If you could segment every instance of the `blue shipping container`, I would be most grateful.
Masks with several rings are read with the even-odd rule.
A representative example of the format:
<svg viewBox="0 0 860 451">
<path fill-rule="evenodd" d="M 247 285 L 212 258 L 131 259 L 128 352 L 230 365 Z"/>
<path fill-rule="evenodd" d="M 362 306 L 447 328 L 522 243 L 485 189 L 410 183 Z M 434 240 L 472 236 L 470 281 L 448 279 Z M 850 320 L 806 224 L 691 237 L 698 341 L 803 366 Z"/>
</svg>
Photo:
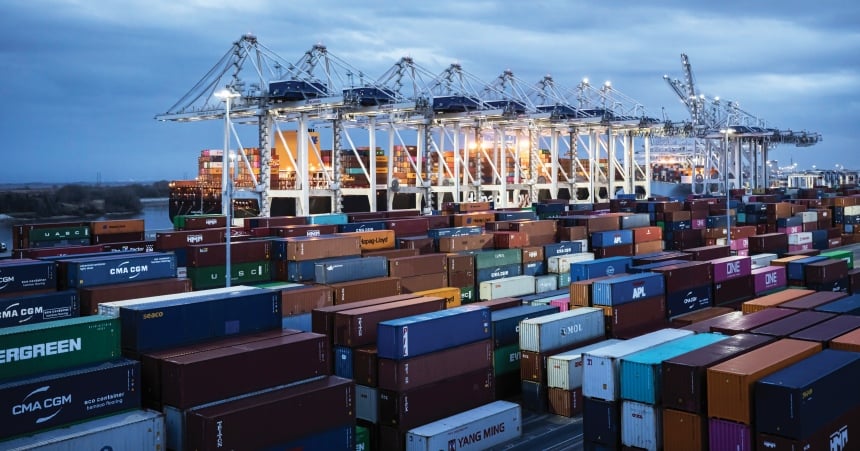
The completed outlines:
<svg viewBox="0 0 860 451">
<path fill-rule="evenodd" d="M 631 257 L 622 257 L 610 257 L 587 261 L 577 262 L 570 265 L 571 281 L 577 281 L 618 274 L 627 273 L 632 263 Z"/>
<path fill-rule="evenodd" d="M 813 256 L 795 260 L 788 262 L 786 273 L 788 280 L 805 281 L 804 273 L 805 265 L 811 263 L 828 259 L 828 257 L 820 256 Z"/>
<path fill-rule="evenodd" d="M 351 379 L 353 378 L 353 355 L 352 348 L 344 346 L 336 345 L 334 348 L 334 375 Z"/>
<path fill-rule="evenodd" d="M 498 221 L 523 220 L 536 220 L 537 216 L 535 212 L 528 210 L 522 211 L 504 211 L 495 213 L 495 220 Z"/>
<path fill-rule="evenodd" d="M 347 424 L 318 433 L 314 433 L 292 441 L 267 448 L 260 449 L 261 451 L 302 450 L 350 451 L 356 451 L 355 434 L 356 427 L 352 424 Z"/>
<path fill-rule="evenodd" d="M 860 315 L 860 294 L 854 294 L 844 298 L 818 306 L 813 310 L 823 312 L 854 315 Z"/>
<path fill-rule="evenodd" d="M 110 253 L 98 257 L 65 259 L 58 262 L 64 269 L 64 279 L 61 283 L 70 288 L 79 288 L 127 282 L 133 282 L 176 277 L 176 255 L 172 252 L 150 252 L 136 254 Z"/>
<path fill-rule="evenodd" d="M 76 289 L 40 294 L 26 295 L 26 291 L 23 295 L 6 298 L 0 298 L 0 328 L 27 324 L 31 324 L 55 320 L 76 317 L 80 315 L 80 302 Z"/>
<path fill-rule="evenodd" d="M 583 397 L 583 411 L 582 415 L 583 431 L 583 441 L 586 442 L 586 450 L 590 444 L 604 445 L 610 449 L 621 449 L 621 423 L 620 412 L 621 401 L 606 401 L 595 398 Z"/>
<path fill-rule="evenodd" d="M 11 259 L 4 262 L 0 261 L 0 294 L 6 294 L 23 292 L 36 290 L 57 289 L 57 277 L 54 263 L 49 261 L 23 260 L 15 260 Z"/>
<path fill-rule="evenodd" d="M 860 391 L 855 388 L 856 381 L 860 378 L 860 353 L 828 349 L 824 350 L 756 381 L 753 392 L 756 406 L 767 406 L 767 408 L 755 409 L 755 423 L 757 432 L 778 435 L 797 440 L 808 438 L 814 433 L 860 404 Z"/>
<path fill-rule="evenodd" d="M 298 330 L 306 332 L 312 332 L 312 313 L 302 313 L 283 317 L 281 321 L 282 329 L 289 329 Z"/>
<path fill-rule="evenodd" d="M 689 262 L 689 260 L 678 260 L 674 259 L 670 260 L 661 261 L 634 266 L 631 266 L 628 271 L 630 273 L 640 273 L 649 271 L 652 269 L 676 264 L 685 263 Z"/>
<path fill-rule="evenodd" d="M 591 233 L 591 243 L 592 247 L 609 247 L 617 245 L 633 244 L 633 231 L 628 229 L 626 230 L 622 230 L 600 231 Z"/>
<path fill-rule="evenodd" d="M 547 304 L 549 300 L 556 299 L 564 297 L 569 297 L 569 287 L 564 289 L 558 289 L 541 293 L 534 294 L 523 296 L 519 298 L 523 304 L 531 303 L 537 301 L 543 300 L 547 300 Z"/>
<path fill-rule="evenodd" d="M 712 284 L 706 284 L 700 286 L 666 294 L 666 309 L 668 317 L 672 317 L 709 307 L 712 303 Z"/>
<path fill-rule="evenodd" d="M 399 360 L 490 338 L 490 311 L 487 307 L 471 305 L 466 305 L 440 311 L 406 317 L 379 323 L 377 344 L 378 357 Z"/>
<path fill-rule="evenodd" d="M 264 289 L 255 289 L 213 294 L 189 293 L 187 297 L 174 300 L 135 304 L 120 307 L 119 314 L 123 349 L 137 353 L 142 353 L 177 346 L 182 346 L 221 337 L 282 328 L 281 295 L 279 291 Z"/>
<path fill-rule="evenodd" d="M 353 256 L 346 256 L 300 261 L 294 261 L 290 260 L 286 261 L 287 280 L 293 282 L 311 282 L 315 280 L 316 274 L 316 264 L 324 264 L 333 261 L 338 261 L 346 259 L 357 259 L 362 257 L 359 255 L 355 255 Z"/>
<path fill-rule="evenodd" d="M 476 270 L 476 281 L 478 284 L 481 282 L 523 275 L 522 274 L 522 266 L 518 264 L 505 265 L 507 266 L 484 268 Z"/>
<path fill-rule="evenodd" d="M 547 274 L 546 267 L 546 263 L 543 261 L 536 261 L 522 264 L 522 275 L 537 276 Z"/>
<path fill-rule="evenodd" d="M 369 256 L 371 257 L 339 259 L 331 261 L 321 262 L 315 264 L 315 282 L 321 284 L 326 284 L 388 276 L 388 261 L 386 257 L 378 256 Z"/>
<path fill-rule="evenodd" d="M 574 254 L 579 253 L 583 251 L 581 242 L 573 241 L 565 241 L 561 242 L 544 245 L 544 259 L 555 256 Z"/>
<path fill-rule="evenodd" d="M 664 280 L 662 274 L 650 273 L 640 273 L 621 276 L 605 280 L 595 281 L 592 286 L 592 297 L 594 305 L 615 306 L 654 296 L 661 296 L 665 294 Z"/>
<path fill-rule="evenodd" d="M 384 221 L 369 221 L 367 222 L 361 222 L 342 224 L 337 224 L 338 232 L 342 233 L 355 232 L 361 232 L 382 230 L 386 229 Z"/>
<path fill-rule="evenodd" d="M 544 305 L 524 305 L 503 309 L 491 312 L 492 336 L 495 348 L 499 348 L 505 346 L 519 343 L 519 325 L 522 320 L 560 312 L 559 307 Z"/>
<path fill-rule="evenodd" d="M 309 224 L 338 225 L 345 224 L 348 222 L 348 218 L 346 214 L 342 213 L 330 213 L 326 214 L 315 214 L 309 216 Z"/>
<path fill-rule="evenodd" d="M 431 229 L 427 230 L 427 236 L 434 239 L 437 239 L 445 237 L 453 237 L 471 235 L 478 235 L 484 232 L 483 228 L 479 226 L 463 226 L 459 227 L 451 227 Z"/>
</svg>

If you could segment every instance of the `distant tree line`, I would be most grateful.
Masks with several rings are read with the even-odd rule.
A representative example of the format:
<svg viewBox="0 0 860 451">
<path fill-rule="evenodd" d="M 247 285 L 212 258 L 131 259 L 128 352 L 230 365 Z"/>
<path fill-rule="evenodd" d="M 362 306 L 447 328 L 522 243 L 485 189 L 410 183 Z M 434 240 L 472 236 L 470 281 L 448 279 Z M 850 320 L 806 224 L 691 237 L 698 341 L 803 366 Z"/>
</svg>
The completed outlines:
<svg viewBox="0 0 860 451">
<path fill-rule="evenodd" d="M 71 184 L 46 188 L 19 188 L 0 191 L 0 213 L 16 217 L 39 218 L 58 216 L 100 216 L 106 214 L 136 214 L 142 210 L 141 198 L 166 198 L 169 194 L 168 181 L 160 181 L 150 184 L 105 185 Z"/>
</svg>

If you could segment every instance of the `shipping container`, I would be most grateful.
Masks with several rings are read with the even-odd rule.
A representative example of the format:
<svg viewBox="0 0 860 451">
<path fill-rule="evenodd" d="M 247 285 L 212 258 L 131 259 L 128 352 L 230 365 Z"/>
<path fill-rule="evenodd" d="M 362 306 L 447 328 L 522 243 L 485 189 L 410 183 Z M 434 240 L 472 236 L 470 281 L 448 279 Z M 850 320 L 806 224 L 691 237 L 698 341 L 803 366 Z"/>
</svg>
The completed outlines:
<svg viewBox="0 0 860 451">
<path fill-rule="evenodd" d="M 781 339 L 710 367 L 707 370 L 707 406 L 708 416 L 748 425 L 753 421 L 755 411 L 753 393 L 753 388 L 756 381 L 764 377 L 821 351 L 821 344 L 807 341 L 791 339 Z"/>
<path fill-rule="evenodd" d="M 729 337 L 724 335 L 709 333 L 703 333 L 684 337 L 662 344 L 622 357 L 620 367 L 620 395 L 622 399 L 657 405 L 662 404 L 662 392 L 661 388 L 663 384 L 662 365 L 663 361 L 724 340 Z"/>
<path fill-rule="evenodd" d="M 676 316 L 671 318 L 671 325 L 674 327 L 684 327 L 728 313 L 736 311 L 728 307 L 705 307 L 705 308 Z"/>
<path fill-rule="evenodd" d="M 0 328 L 0 380 L 4 380 L 65 369 L 71 367 L 109 360 L 120 357 L 120 325 L 117 319 L 99 315 L 85 317 L 71 318 L 28 325 Z"/>
<path fill-rule="evenodd" d="M 493 249 L 493 235 L 488 233 L 483 233 L 478 235 L 471 235 L 444 237 L 438 239 L 438 251 L 443 253 L 452 252 L 477 251 Z"/>
<path fill-rule="evenodd" d="M 190 245 L 186 246 L 186 266 L 193 267 L 199 267 L 224 265 L 227 260 L 227 247 L 226 243 L 216 243 L 212 244 Z M 246 241 L 232 242 L 230 246 L 230 259 L 231 263 L 244 263 L 262 261 L 268 261 L 271 256 L 271 242 L 267 240 L 255 240 L 251 241 Z"/>
<path fill-rule="evenodd" d="M 182 410 L 196 406 L 271 387 L 282 385 L 329 374 L 330 361 L 325 336 L 308 332 L 304 332 L 262 340 L 251 341 L 241 344 L 171 357 L 161 360 L 161 371 L 162 403 Z M 227 375 L 234 374 L 229 384 L 224 384 L 222 379 L 212 378 L 213 374 Z M 267 367 L 266 371 L 245 371 L 249 369 Z"/>
<path fill-rule="evenodd" d="M 829 348 L 839 350 L 858 352 L 860 352 L 860 329 L 857 329 L 840 335 L 829 341 Z"/>
<path fill-rule="evenodd" d="M 773 322 L 790 316 L 799 312 L 795 310 L 775 307 L 743 315 L 733 320 L 724 322 L 720 324 L 711 326 L 711 331 L 728 335 L 732 335 L 743 332 L 747 332 Z"/>
<path fill-rule="evenodd" d="M 343 224 L 338 224 L 337 229 L 338 233 L 344 233 L 361 232 L 385 230 L 385 221 L 364 221 L 362 222 L 354 222 Z"/>
<path fill-rule="evenodd" d="M 666 298 L 666 315 L 671 318 L 686 314 L 710 307 L 713 305 L 712 284 L 706 284 L 697 287 L 693 287 L 680 291 L 667 293 Z"/>
<path fill-rule="evenodd" d="M 752 300 L 743 303 L 741 310 L 745 313 L 750 313 L 781 305 L 781 304 L 801 298 L 815 293 L 814 290 L 795 288 L 790 288 L 785 290 L 780 291 L 763 296 L 758 297 Z"/>
<path fill-rule="evenodd" d="M 586 449 L 602 449 L 615 450 L 621 448 L 621 401 L 608 401 L 597 398 L 592 398 L 584 395 L 582 420 L 583 428 L 583 439 Z"/>
<path fill-rule="evenodd" d="M 311 260 L 324 258 L 339 257 L 351 255 L 360 255 L 361 251 L 360 240 L 359 236 L 354 236 L 347 234 L 313 237 L 295 237 L 286 239 L 286 259 L 293 261 Z"/>
<path fill-rule="evenodd" d="M 82 315 L 98 314 L 98 305 L 102 303 L 120 301 L 137 298 L 190 292 L 192 288 L 190 279 L 184 278 L 166 278 L 137 282 L 128 282 L 83 288 L 77 290 L 80 296 L 80 310 Z"/>
<path fill-rule="evenodd" d="M 4 449 L 8 451 L 21 451 L 28 450 L 51 451 L 102 450 L 140 449 L 152 450 L 165 449 L 165 422 L 163 413 L 154 411 L 138 409 L 107 416 L 39 432 L 31 435 L 3 442 Z"/>
<path fill-rule="evenodd" d="M 396 243 L 395 240 L 395 234 L 393 230 L 369 230 L 365 231 L 360 231 L 345 233 L 342 235 L 358 237 L 361 251 L 364 252 L 369 252 L 387 250 L 395 250 Z M 414 250 L 408 250 L 410 255 L 417 255 L 418 251 Z M 408 252 L 405 249 L 399 252 Z"/>
<path fill-rule="evenodd" d="M 777 290 L 781 290 L 787 286 L 786 272 L 785 267 L 777 266 L 765 266 L 763 267 L 753 268 L 751 271 L 754 281 L 754 287 L 756 295 L 762 295 Z"/>
<path fill-rule="evenodd" d="M 717 283 L 740 277 L 747 276 L 751 273 L 751 261 L 749 257 L 741 256 L 732 256 L 710 260 L 712 268 L 713 282 Z"/>
<path fill-rule="evenodd" d="M 0 263 L 0 295 L 17 295 L 28 292 L 43 290 L 55 290 L 58 286 L 58 278 L 54 263 L 49 261 L 41 261 L 26 259 L 9 259 Z"/>
<path fill-rule="evenodd" d="M 327 430 L 340 425 L 355 424 L 354 381 L 333 376 L 210 406 L 191 409 L 185 415 L 184 433 L 185 447 L 198 450 L 237 449 L 264 449 Z M 300 410 L 294 406 L 303 406 Z M 282 427 L 287 423 L 291 427 Z"/>
<path fill-rule="evenodd" d="M 710 418 L 708 428 L 709 450 L 718 451 L 753 451 L 753 429 L 747 424 L 716 418 Z"/>
<path fill-rule="evenodd" d="M 610 257 L 595 260 L 571 263 L 569 269 L 572 281 L 579 281 L 604 276 L 611 276 L 617 274 L 627 273 L 631 265 L 631 257 Z"/>
<path fill-rule="evenodd" d="M 499 400 L 420 426 L 409 431 L 406 438 L 406 450 L 411 451 L 431 451 L 456 449 L 457 450 L 482 450 L 513 440 L 521 436 L 523 432 L 521 407 L 515 403 Z"/>
<path fill-rule="evenodd" d="M 535 293 L 535 276 L 514 276 L 512 277 L 506 277 L 488 281 L 483 281 L 479 283 L 479 295 L 481 300 L 490 300 L 505 297 L 515 297 Z"/>
<path fill-rule="evenodd" d="M 662 409 L 663 441 L 663 451 L 708 451 L 708 426 L 706 418 L 698 414 L 666 408 Z"/>
<path fill-rule="evenodd" d="M 348 256 L 318 259 L 299 261 L 290 261 L 281 259 L 272 261 L 272 278 L 278 280 L 296 282 L 315 282 L 317 264 L 323 264 L 334 261 L 341 261 L 347 259 L 359 259 L 362 255 L 352 255 Z"/>
<path fill-rule="evenodd" d="M 388 261 L 389 275 L 392 277 L 410 277 L 428 274 L 443 273 L 447 273 L 447 256 L 444 254 L 426 254 L 410 257 L 390 258 Z"/>
<path fill-rule="evenodd" d="M 63 259 L 58 261 L 58 269 L 60 276 L 59 287 L 78 288 L 134 281 L 140 281 L 176 277 L 177 262 L 175 254 L 171 252 L 152 252 L 139 254 L 111 253 L 96 257 Z"/>
<path fill-rule="evenodd" d="M 460 307 L 382 322 L 378 325 L 378 354 L 380 358 L 401 359 L 412 357 L 472 342 L 490 338 L 490 311 L 486 307 L 466 305 Z M 452 332 L 447 334 L 438 334 L 441 329 Z"/>
<path fill-rule="evenodd" d="M 333 346 L 334 332 L 334 321 L 336 313 L 341 311 L 399 301 L 419 297 L 417 294 L 402 294 L 400 295 L 379 297 L 367 300 L 344 304 L 339 304 L 313 309 L 311 313 L 312 319 L 312 332 L 319 333 L 325 335 L 331 338 L 331 343 Z"/>
<path fill-rule="evenodd" d="M 801 340 L 807 340 L 820 343 L 826 345 L 832 339 L 856 329 L 860 327 L 860 316 L 848 315 L 837 315 L 837 316 L 792 334 L 788 337 Z"/>
<path fill-rule="evenodd" d="M 528 380 L 520 380 L 521 404 L 523 408 L 537 414 L 542 414 L 549 411 L 548 393 L 546 385 L 539 382 Z"/>
<path fill-rule="evenodd" d="M 242 263 L 233 263 L 230 267 L 230 279 L 231 285 L 241 285 L 258 283 L 272 280 L 270 263 L 266 260 L 262 261 Z M 219 266 L 193 267 L 187 267 L 187 277 L 191 282 L 192 286 L 195 291 L 224 287 L 226 286 L 227 268 L 224 264 Z"/>
<path fill-rule="evenodd" d="M 605 336 L 605 328 L 602 310 L 597 308 L 582 307 L 576 309 L 524 320 L 520 322 L 519 340 L 521 349 L 536 352 L 545 352 L 551 349 L 562 348 L 573 344 L 586 342 Z"/>
<path fill-rule="evenodd" d="M 405 391 L 417 387 L 430 384 L 484 368 L 493 367 L 493 346 L 490 340 L 479 341 L 449 348 L 415 357 L 399 360 L 378 358 L 378 388 L 394 391 Z"/>
<path fill-rule="evenodd" d="M 665 308 L 665 296 L 658 295 L 612 307 L 602 306 L 606 322 L 606 336 L 616 338 L 629 338 L 669 326 Z"/>
<path fill-rule="evenodd" d="M 375 343 L 377 338 L 377 325 L 383 321 L 442 310 L 445 308 L 446 300 L 440 297 L 417 297 L 410 299 L 336 312 L 334 316 L 333 344 L 350 347 L 355 347 L 369 345 Z"/>
<path fill-rule="evenodd" d="M 559 388 L 547 387 L 548 407 L 549 413 L 570 418 L 580 416 L 583 410 L 582 388 L 578 388 L 570 390 L 566 390 Z"/>
<path fill-rule="evenodd" d="M 479 283 L 523 275 L 522 270 L 524 265 L 516 264 L 506 265 L 506 266 L 482 268 L 483 269 L 477 269 L 475 273 L 475 281 Z"/>
<path fill-rule="evenodd" d="M 486 368 L 401 392 L 379 389 L 379 421 L 381 425 L 393 426 L 405 431 L 451 415 L 489 403 L 494 400 L 493 368 Z"/>
<path fill-rule="evenodd" d="M 756 433 L 756 450 L 775 450 L 779 451 L 786 450 L 790 451 L 801 450 L 818 450 L 845 451 L 854 449 L 854 442 L 849 440 L 849 432 L 860 429 L 860 407 L 856 407 L 841 415 L 838 419 L 830 422 L 802 439 L 792 439 L 782 436 L 764 433 Z"/>
<path fill-rule="evenodd" d="M 664 260 L 666 261 L 652 263 L 643 265 L 643 268 L 663 275 L 667 292 L 675 292 L 706 284 L 710 284 L 713 280 L 709 262 L 680 262 L 669 265 L 664 263 L 674 262 L 676 260 Z"/>
<path fill-rule="evenodd" d="M 592 247 L 608 247 L 618 245 L 622 245 L 633 244 L 633 231 L 628 229 L 626 230 L 598 231 L 591 233 L 590 239 Z"/>
<path fill-rule="evenodd" d="M 314 237 L 331 236 L 337 232 L 337 225 L 327 224 L 308 224 L 304 225 L 270 226 L 269 228 L 271 232 L 276 236 L 284 238 L 305 237 Z"/>
<path fill-rule="evenodd" d="M 183 249 L 187 246 L 193 244 L 211 244 L 224 242 L 226 238 L 226 228 L 221 228 L 217 229 L 210 229 L 187 231 L 156 232 L 155 239 L 155 246 L 158 251 L 166 251 L 178 249 Z"/>
<path fill-rule="evenodd" d="M 623 400 L 621 407 L 621 442 L 625 446 L 651 451 L 662 450 L 662 417 L 660 408 L 653 405 L 627 400 Z"/>
<path fill-rule="evenodd" d="M 592 301 L 594 305 L 615 306 L 654 296 L 662 296 L 665 292 L 664 278 L 661 275 L 652 273 L 641 273 L 621 276 L 594 282 L 592 288 L 593 292 L 592 297 Z"/>
<path fill-rule="evenodd" d="M 378 424 L 378 400 L 379 396 L 377 388 L 356 384 L 355 388 L 356 406 L 356 419 L 364 420 L 374 424 Z"/>
<path fill-rule="evenodd" d="M 814 308 L 814 310 L 819 311 L 841 314 L 856 315 L 860 314 L 860 294 L 853 294 L 848 296 L 823 304 Z"/>
<path fill-rule="evenodd" d="M 799 310 L 811 310 L 817 307 L 842 298 L 846 297 L 847 293 L 837 292 L 818 292 L 817 292 L 780 304 L 780 308 L 789 308 Z"/>
<path fill-rule="evenodd" d="M 383 257 L 366 257 L 360 258 L 333 260 L 315 264 L 315 282 L 321 284 L 328 284 L 340 282 L 378 277 L 384 277 L 388 275 L 388 260 Z"/>
<path fill-rule="evenodd" d="M 519 345 L 519 340 L 520 322 L 526 319 L 557 313 L 560 311 L 557 307 L 546 305 L 521 305 L 491 312 L 491 322 L 493 343 L 495 348 L 498 348 L 514 344 Z"/>
<path fill-rule="evenodd" d="M 583 252 L 575 254 L 570 254 L 548 257 L 547 260 L 547 270 L 551 273 L 570 273 L 570 268 L 573 263 L 595 260 L 595 255 L 590 252 Z"/>
<path fill-rule="evenodd" d="M 737 305 L 754 297 L 754 281 L 752 275 L 741 277 L 714 284 L 714 305 L 719 306 L 730 306 L 737 307 Z"/>
<path fill-rule="evenodd" d="M 621 340 L 615 339 L 607 339 L 569 351 L 550 356 L 547 362 L 547 385 L 551 388 L 557 388 L 565 390 L 570 390 L 582 387 L 583 379 L 583 369 L 582 358 L 583 354 L 592 351 L 621 342 Z"/>
<path fill-rule="evenodd" d="M 126 358 L 83 366 L 76 366 L 69 370 L 47 372 L 35 377 L 11 381 L 0 384 L 0 402 L 3 406 L 0 425 L 0 439 L 8 438 L 123 411 L 141 408 L 140 387 L 140 363 Z"/>
<path fill-rule="evenodd" d="M 498 380 L 499 376 L 511 374 L 514 375 L 517 382 L 517 391 L 519 391 L 519 385 L 521 366 L 521 352 L 518 344 L 513 344 L 495 348 L 493 354 L 493 362 L 494 374 Z"/>
<path fill-rule="evenodd" d="M 543 245 L 544 254 L 544 258 L 572 254 L 580 253 L 583 251 L 581 243 L 572 241 L 564 241 L 556 243 Z"/>
<path fill-rule="evenodd" d="M 302 314 L 310 314 L 314 309 L 321 308 L 333 305 L 333 291 L 330 287 L 322 285 L 285 284 L 271 283 L 263 283 L 255 286 L 277 291 L 281 293 L 281 309 L 283 317 Z"/>
<path fill-rule="evenodd" d="M 822 312 L 808 311 L 801 311 L 782 319 L 771 322 L 765 325 L 751 330 L 750 333 L 761 335 L 766 335 L 778 338 L 783 338 L 801 330 L 805 329 L 827 320 L 835 316 L 835 314 Z"/>
<path fill-rule="evenodd" d="M 24 292 L 19 295 L 6 298 L 0 298 L 0 328 L 31 324 L 70 318 L 78 317 L 81 309 L 78 294 L 75 290 L 56 291 L 38 294 L 28 294 Z"/>
<path fill-rule="evenodd" d="M 620 343 L 595 350 L 583 354 L 583 396 L 591 398 L 596 398 L 610 401 L 617 400 L 620 392 L 620 364 L 623 357 L 636 352 L 693 334 L 693 332 L 675 329 L 663 329 L 624 341 Z"/>
</svg>

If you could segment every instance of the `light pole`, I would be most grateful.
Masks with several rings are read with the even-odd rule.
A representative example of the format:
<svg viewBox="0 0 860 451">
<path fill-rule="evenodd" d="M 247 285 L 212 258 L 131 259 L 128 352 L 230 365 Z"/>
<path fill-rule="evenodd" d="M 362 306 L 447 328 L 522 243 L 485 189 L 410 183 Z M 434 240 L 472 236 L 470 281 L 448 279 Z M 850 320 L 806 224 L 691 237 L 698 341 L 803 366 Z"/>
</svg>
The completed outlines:
<svg viewBox="0 0 860 451">
<path fill-rule="evenodd" d="M 231 168 L 229 152 L 230 142 L 230 109 L 231 99 L 239 97 L 239 93 L 237 93 L 228 87 L 225 88 L 215 93 L 215 97 L 220 99 L 225 102 L 224 146 L 222 160 L 222 214 L 226 215 L 225 252 L 225 287 L 231 287 L 231 234 L 233 210 L 232 199 L 232 190 L 233 184 L 230 172 Z"/>
<path fill-rule="evenodd" d="M 727 235 L 726 240 L 727 244 L 731 247 L 731 218 L 729 205 L 730 203 L 729 170 L 729 135 L 735 131 L 731 128 L 727 127 L 720 132 L 724 135 L 724 161 L 725 180 L 726 202 Z"/>
</svg>

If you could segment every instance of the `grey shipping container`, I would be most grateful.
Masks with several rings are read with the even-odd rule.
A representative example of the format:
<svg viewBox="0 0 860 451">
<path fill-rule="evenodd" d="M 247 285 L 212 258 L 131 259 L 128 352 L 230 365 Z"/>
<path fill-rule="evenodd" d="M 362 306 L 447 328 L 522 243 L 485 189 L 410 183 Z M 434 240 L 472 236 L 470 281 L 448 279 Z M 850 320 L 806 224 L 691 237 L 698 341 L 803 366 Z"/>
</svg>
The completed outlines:
<svg viewBox="0 0 860 451">
<path fill-rule="evenodd" d="M 519 305 L 517 306 L 503 309 L 491 312 L 492 334 L 494 345 L 497 348 L 512 344 L 519 344 L 519 338 L 520 322 L 526 319 L 539 316 L 543 316 L 559 312 L 559 308 L 555 306 L 545 305 Z"/>
<path fill-rule="evenodd" d="M 522 435 L 522 416 L 521 407 L 515 403 L 500 400 L 435 421 L 413 429 L 408 432 L 406 439 L 406 450 L 411 451 L 433 451 L 449 449 L 464 450 L 482 450 L 515 439 Z"/>
<path fill-rule="evenodd" d="M 356 384 L 355 388 L 356 406 L 356 418 L 367 421 L 374 424 L 378 423 L 378 392 L 377 388 Z"/>
<path fill-rule="evenodd" d="M 605 332 L 604 314 L 602 309 L 589 307 L 581 307 L 576 309 L 558 313 L 525 320 L 520 323 L 520 348 L 527 351 L 542 352 L 552 349 L 561 348 L 579 342 L 584 342 L 604 336 Z"/>
<path fill-rule="evenodd" d="M 328 284 L 363 279 L 388 276 L 388 260 L 384 257 L 365 257 L 363 258 L 351 258 L 327 261 L 315 264 L 315 283 Z"/>
<path fill-rule="evenodd" d="M 38 451 L 120 450 L 132 449 L 145 450 L 165 450 L 165 419 L 162 413 L 149 410 L 134 410 L 40 432 L 35 434 L 3 442 L 3 449 L 10 451 L 21 451 L 25 450 Z"/>
</svg>

